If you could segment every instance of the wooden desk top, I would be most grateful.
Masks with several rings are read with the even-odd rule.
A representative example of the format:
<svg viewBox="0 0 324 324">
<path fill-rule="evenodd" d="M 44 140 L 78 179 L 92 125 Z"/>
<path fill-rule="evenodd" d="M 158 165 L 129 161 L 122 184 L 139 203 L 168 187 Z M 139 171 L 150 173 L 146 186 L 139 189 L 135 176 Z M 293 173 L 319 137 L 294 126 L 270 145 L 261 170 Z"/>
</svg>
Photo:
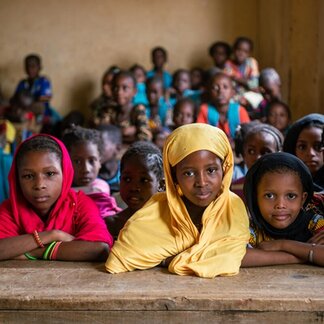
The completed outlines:
<svg viewBox="0 0 324 324">
<path fill-rule="evenodd" d="M 54 310 L 121 311 L 219 311 L 290 312 L 324 312 L 324 268 L 305 265 L 282 266 L 241 269 L 240 274 L 232 277 L 218 277 L 214 279 L 203 279 L 196 277 L 184 277 L 168 273 L 165 269 L 158 268 L 114 275 L 106 273 L 103 264 L 75 262 L 21 261 L 5 261 L 0 263 L 0 311 L 13 310 Z"/>
</svg>

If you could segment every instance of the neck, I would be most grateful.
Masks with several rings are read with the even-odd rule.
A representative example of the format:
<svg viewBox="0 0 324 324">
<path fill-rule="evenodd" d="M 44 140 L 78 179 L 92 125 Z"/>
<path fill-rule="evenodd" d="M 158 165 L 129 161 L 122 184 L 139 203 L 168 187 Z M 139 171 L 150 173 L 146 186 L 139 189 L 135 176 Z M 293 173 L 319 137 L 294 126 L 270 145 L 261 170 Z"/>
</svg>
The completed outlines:
<svg viewBox="0 0 324 324">
<path fill-rule="evenodd" d="M 204 207 L 198 206 L 189 201 L 187 198 L 183 197 L 183 200 L 188 212 L 190 217 L 192 221 L 196 226 L 200 224 L 201 224 L 201 219 L 206 207 Z"/>
</svg>

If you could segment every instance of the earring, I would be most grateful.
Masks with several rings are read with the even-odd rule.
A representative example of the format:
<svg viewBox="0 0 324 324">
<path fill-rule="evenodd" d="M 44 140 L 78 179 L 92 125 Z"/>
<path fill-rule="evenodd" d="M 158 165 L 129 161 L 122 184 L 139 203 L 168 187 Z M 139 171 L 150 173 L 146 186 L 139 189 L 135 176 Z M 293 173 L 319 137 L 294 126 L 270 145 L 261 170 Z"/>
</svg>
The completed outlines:
<svg viewBox="0 0 324 324">
<path fill-rule="evenodd" d="M 182 197 L 183 195 L 183 193 L 179 185 L 180 184 L 176 184 L 176 190 L 179 196 Z"/>
</svg>

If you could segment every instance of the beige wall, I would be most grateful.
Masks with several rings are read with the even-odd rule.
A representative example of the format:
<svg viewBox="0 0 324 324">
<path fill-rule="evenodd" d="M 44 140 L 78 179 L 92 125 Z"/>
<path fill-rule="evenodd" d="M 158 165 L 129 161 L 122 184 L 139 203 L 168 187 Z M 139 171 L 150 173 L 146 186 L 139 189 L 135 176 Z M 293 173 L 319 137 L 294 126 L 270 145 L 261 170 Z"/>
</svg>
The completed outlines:
<svg viewBox="0 0 324 324">
<path fill-rule="evenodd" d="M 324 9 L 322 0 L 163 0 L 46 0 L 0 0 L 0 20 L 3 27 L 0 31 L 1 46 L 0 57 L 0 87 L 7 98 L 11 95 L 18 81 L 23 75 L 23 57 L 30 52 L 37 52 L 43 57 L 44 73 L 51 78 L 54 90 L 53 105 L 63 114 L 72 109 L 80 109 L 85 112 L 90 101 L 100 93 L 100 79 L 103 72 L 109 65 L 117 64 L 126 69 L 134 63 L 142 63 L 146 68 L 150 68 L 150 50 L 153 46 L 161 45 L 167 48 L 169 53 L 168 69 L 173 72 L 177 67 L 210 66 L 211 62 L 207 54 L 207 48 L 213 41 L 224 40 L 232 43 L 236 36 L 245 35 L 255 40 L 255 55 L 259 60 L 261 67 L 272 65 L 277 67 L 283 78 L 283 88 L 285 96 L 294 107 L 294 117 L 310 111 L 318 111 L 324 102 L 324 95 L 319 86 L 320 78 L 323 84 L 324 70 L 319 68 L 319 58 L 323 53 L 323 45 L 318 40 L 324 36 L 324 23 L 319 18 Z M 303 77 L 312 84 L 303 83 Z M 310 70 L 309 66 L 314 66 L 314 70 Z"/>
</svg>

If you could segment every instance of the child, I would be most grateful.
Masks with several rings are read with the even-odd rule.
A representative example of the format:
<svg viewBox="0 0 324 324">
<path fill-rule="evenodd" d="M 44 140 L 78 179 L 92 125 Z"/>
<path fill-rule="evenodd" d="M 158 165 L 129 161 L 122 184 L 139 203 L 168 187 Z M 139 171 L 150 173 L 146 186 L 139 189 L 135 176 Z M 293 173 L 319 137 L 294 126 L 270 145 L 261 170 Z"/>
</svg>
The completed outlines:
<svg viewBox="0 0 324 324">
<path fill-rule="evenodd" d="M 205 88 L 205 72 L 202 68 L 196 67 L 190 70 L 191 89 L 194 90 L 202 92 Z"/>
<path fill-rule="evenodd" d="M 284 135 L 287 133 L 289 126 L 291 118 L 291 114 L 290 109 L 286 104 L 280 101 L 273 101 L 268 104 L 267 108 L 266 117 L 266 123 L 267 123 L 277 128 Z"/>
<path fill-rule="evenodd" d="M 264 122 L 266 118 L 268 106 L 271 102 L 276 101 L 281 101 L 282 97 L 281 90 L 281 80 L 279 75 L 275 69 L 271 68 L 266 68 L 261 71 L 259 79 L 260 90 L 262 95 L 263 95 L 263 99 L 256 110 L 255 109 L 255 114 L 254 118 L 259 119 Z"/>
<path fill-rule="evenodd" d="M 181 98 L 176 104 L 174 108 L 173 115 L 173 128 L 175 129 L 179 127 L 184 125 L 193 123 L 196 121 L 197 115 L 197 109 L 195 103 L 191 99 L 187 98 Z"/>
<path fill-rule="evenodd" d="M 244 199 L 243 192 L 243 187 L 245 180 L 245 176 L 247 172 L 260 157 L 266 154 L 282 151 L 283 139 L 284 141 L 282 134 L 275 128 L 269 125 L 257 122 L 252 122 L 247 124 L 243 124 L 236 134 L 235 143 L 235 150 L 238 155 L 242 155 L 244 161 L 239 165 L 235 165 L 234 170 L 231 188 L 231 190 L 243 199 Z"/>
<path fill-rule="evenodd" d="M 15 91 L 14 98 L 17 97 L 20 92 L 24 91 L 28 91 L 32 95 L 34 100 L 34 104 L 40 104 L 44 106 L 44 110 L 42 114 L 43 115 L 39 115 L 42 123 L 54 125 L 60 118 L 59 114 L 51 107 L 49 103 L 52 96 L 52 87 L 49 79 L 44 76 L 40 76 L 40 72 L 42 68 L 41 59 L 40 55 L 32 54 L 25 57 L 25 70 L 28 77 L 20 81 Z"/>
<path fill-rule="evenodd" d="M 136 81 L 132 73 L 125 71 L 121 71 L 114 77 L 113 84 L 113 97 L 118 107 L 112 107 L 107 113 L 110 117 L 110 123 L 118 126 L 122 129 L 123 141 L 124 143 L 129 144 L 137 140 L 151 140 L 152 135 L 149 129 L 146 114 L 145 107 L 141 105 L 134 106 L 132 101 L 136 93 Z"/>
<path fill-rule="evenodd" d="M 120 72 L 120 68 L 116 66 L 111 66 L 111 67 L 107 69 L 103 75 L 101 83 L 102 92 L 100 96 L 93 101 L 90 106 L 92 115 L 91 119 L 91 123 L 96 125 L 98 124 L 96 121 L 102 110 L 103 109 L 111 102 L 112 98 L 112 82 L 115 75 Z"/>
<path fill-rule="evenodd" d="M 244 187 L 244 192 L 251 218 L 250 237 L 250 245 L 254 248 L 247 248 L 247 252 L 242 262 L 242 266 L 257 266 L 308 262 L 324 266 L 324 238 L 323 234 L 324 226 L 324 215 L 314 214 L 311 210 L 305 211 L 308 202 L 312 199 L 313 191 L 312 177 L 304 163 L 294 156 L 286 153 L 273 153 L 262 157 L 249 169 Z"/>
<path fill-rule="evenodd" d="M 223 131 L 213 126 L 202 124 L 190 124 L 178 128 L 170 134 L 165 144 L 163 154 L 163 163 L 166 186 L 166 192 L 156 194 L 147 202 L 143 208 L 137 211 L 122 229 L 106 263 L 107 272 L 116 273 L 151 268 L 160 264 L 167 266 L 169 271 L 181 275 L 196 275 L 200 277 L 211 278 L 220 275 L 233 275 L 238 273 L 241 261 L 245 253 L 249 236 L 248 225 L 248 219 L 242 200 L 229 191 L 233 168 L 233 156 L 231 147 L 227 138 Z"/>
<path fill-rule="evenodd" d="M 82 191 L 94 201 L 99 209 L 102 218 L 112 215 L 120 211 L 116 203 L 115 198 L 110 196 L 110 188 L 106 181 L 98 178 L 98 175 L 101 164 L 102 141 L 100 132 L 96 130 L 83 128 L 76 126 L 66 131 L 63 137 L 63 142 L 67 148 L 71 158 L 74 170 L 73 189 L 77 191 Z"/>
<path fill-rule="evenodd" d="M 319 192 L 324 190 L 324 138 L 323 132 L 324 124 L 324 115 L 320 114 L 310 114 L 296 121 L 289 130 L 286 135 L 283 148 L 284 151 L 295 155 L 305 163 L 309 169 L 312 175 L 315 188 L 315 191 Z"/>
<path fill-rule="evenodd" d="M 146 95 L 146 72 L 143 66 L 136 64 L 130 68 L 130 72 L 132 72 L 136 80 L 137 88 L 136 86 L 137 90 L 136 94 L 133 99 L 133 104 L 135 105 L 140 104 L 147 105 L 148 101 Z"/>
<path fill-rule="evenodd" d="M 77 193 L 71 189 L 73 177 L 73 167 L 68 153 L 64 145 L 58 140 L 50 136 L 40 134 L 32 137 L 23 142 L 18 148 L 9 175 L 10 197 L 0 205 L 0 260 L 17 259 L 36 259 L 78 261 L 99 261 L 107 257 L 108 244 L 111 248 L 113 242 L 95 204 L 81 191 Z"/>
<path fill-rule="evenodd" d="M 101 125 L 96 128 L 100 131 L 102 137 L 103 145 L 101 168 L 99 172 L 99 177 L 104 180 L 109 184 L 111 192 L 114 193 L 119 192 L 120 174 L 120 163 L 119 163 L 122 146 L 122 137 L 121 130 L 117 126 L 111 125 Z"/>
<path fill-rule="evenodd" d="M 250 121 L 248 114 L 245 108 L 236 103 L 231 100 L 234 94 L 232 82 L 230 77 L 222 73 L 218 73 L 211 78 L 208 89 L 209 104 L 201 104 L 197 119 L 197 123 L 206 123 L 221 128 L 226 133 L 232 143 L 234 138 L 236 129 L 239 124 L 245 123 Z"/>
<path fill-rule="evenodd" d="M 169 89 L 167 88 L 171 87 L 172 82 L 172 78 L 171 74 L 164 70 L 164 66 L 167 61 L 167 51 L 162 47 L 156 47 L 152 49 L 151 54 L 152 61 L 153 65 L 153 69 L 151 71 L 147 72 L 147 77 L 148 79 L 156 75 L 162 78 L 163 79 L 163 83 L 164 89 Z"/>
<path fill-rule="evenodd" d="M 153 134 L 154 135 L 162 130 L 162 128 L 167 126 L 171 124 L 171 118 L 172 112 L 171 110 L 165 101 L 163 95 L 163 80 L 159 77 L 155 76 L 147 80 L 146 87 L 148 102 L 146 109 L 146 113 L 148 120 L 149 126 Z"/>
<path fill-rule="evenodd" d="M 162 191 L 163 185 L 163 173 L 162 156 L 160 151 L 153 143 L 140 141 L 132 144 L 125 153 L 121 160 L 121 174 L 120 193 L 121 197 L 128 207 L 116 215 L 105 219 L 106 223 L 109 230 L 113 237 L 117 239 L 119 233 L 129 218 L 138 210 L 143 207 L 146 202 L 150 199 L 152 195 L 159 191 Z"/>
<path fill-rule="evenodd" d="M 213 68 L 209 70 L 210 75 L 213 75 L 220 72 L 224 72 L 224 70 L 226 66 L 226 64 L 229 59 L 231 55 L 231 46 L 227 43 L 222 41 L 218 41 L 218 42 L 213 43 L 210 47 L 208 52 L 213 61 L 214 65 L 214 67 Z"/>
<path fill-rule="evenodd" d="M 246 37 L 238 37 L 235 41 L 233 47 L 233 59 L 227 61 L 226 66 L 224 72 L 231 76 L 232 80 L 236 82 L 236 89 L 237 93 L 242 95 L 245 92 L 251 90 L 256 90 L 258 86 L 259 71 L 257 62 L 251 55 L 253 48 L 253 44 L 252 40 Z"/>
</svg>

